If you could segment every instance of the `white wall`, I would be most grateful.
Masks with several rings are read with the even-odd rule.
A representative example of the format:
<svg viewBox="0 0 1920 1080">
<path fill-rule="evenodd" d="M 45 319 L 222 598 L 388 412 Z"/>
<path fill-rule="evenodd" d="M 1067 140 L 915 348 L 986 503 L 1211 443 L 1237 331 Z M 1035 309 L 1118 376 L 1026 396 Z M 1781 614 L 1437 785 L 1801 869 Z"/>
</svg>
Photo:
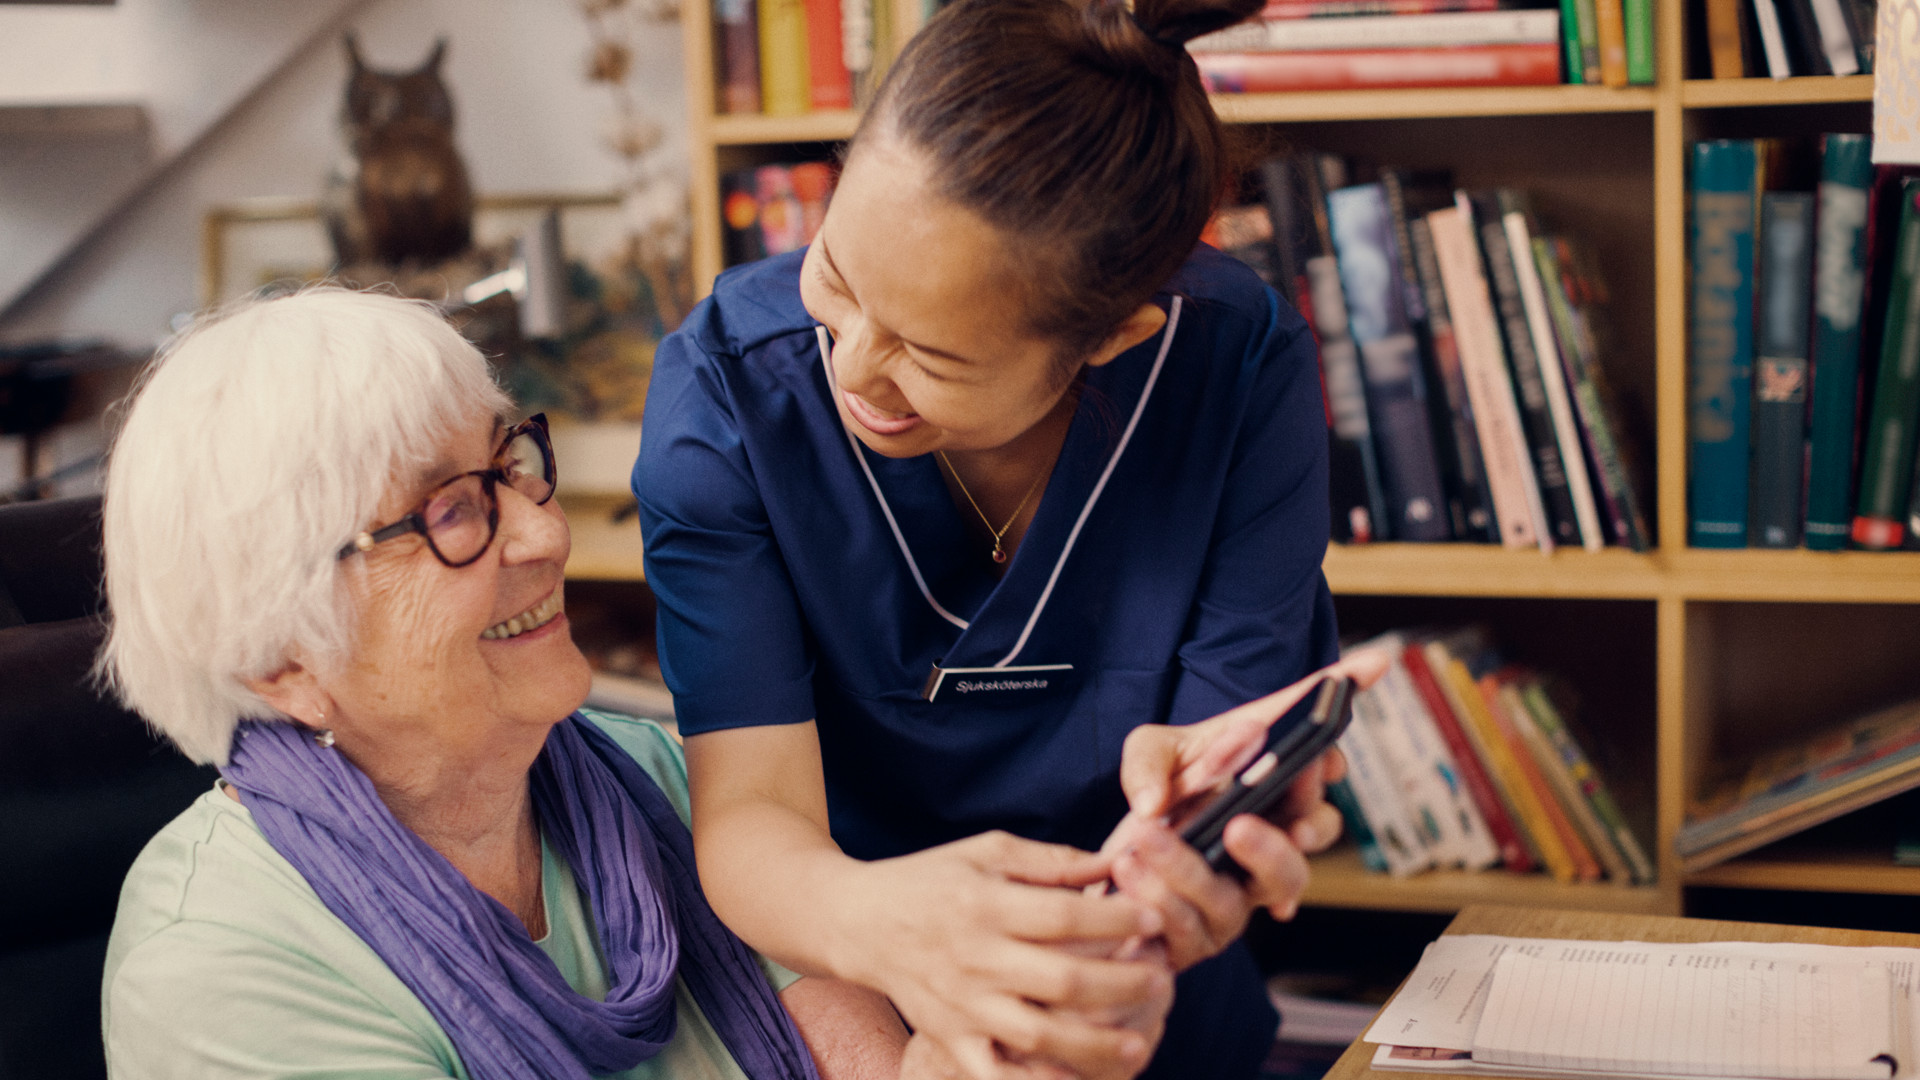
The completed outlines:
<svg viewBox="0 0 1920 1080">
<path fill-rule="evenodd" d="M 317 197 L 339 145 L 335 124 L 348 66 L 338 41 L 326 41 L 295 60 L 282 78 L 242 105 L 79 255 L 27 299 L 0 328 L 0 341 L 97 336 L 140 347 L 164 334 L 173 315 L 195 308 L 201 220 L 210 205 L 257 196 Z M 603 143 L 614 117 L 608 88 L 585 80 L 588 27 L 574 0 L 376 0 L 351 20 L 369 64 L 384 68 L 411 68 L 423 58 L 438 35 L 451 39 L 443 70 L 457 105 L 457 138 L 478 193 L 608 191 L 618 184 L 621 162 Z M 684 171 L 685 110 L 678 25 L 649 27 L 636 52 L 632 86 L 669 135 L 662 152 Z M 24 137 L 0 141 L 0 156 L 18 158 Z M 56 168 L 64 155 L 43 150 L 39 159 Z"/>
</svg>

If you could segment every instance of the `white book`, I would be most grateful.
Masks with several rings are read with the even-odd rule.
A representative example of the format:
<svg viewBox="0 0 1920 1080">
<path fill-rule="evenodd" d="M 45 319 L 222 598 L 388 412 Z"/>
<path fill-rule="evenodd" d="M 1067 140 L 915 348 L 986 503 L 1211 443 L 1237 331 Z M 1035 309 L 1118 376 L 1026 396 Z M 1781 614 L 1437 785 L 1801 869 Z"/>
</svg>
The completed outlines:
<svg viewBox="0 0 1920 1080">
<path fill-rule="evenodd" d="M 1378 684 L 1393 704 L 1412 754 L 1429 783 L 1440 826 L 1452 863 L 1476 871 L 1497 865 L 1500 851 L 1473 799 L 1461 781 L 1458 765 L 1402 660 L 1405 640 L 1396 634 L 1382 640 L 1391 642 L 1392 665 Z"/>
<path fill-rule="evenodd" d="M 1859 74 L 1860 67 L 1851 32 L 1838 0 L 1809 0 L 1817 27 L 1821 48 L 1835 76 Z"/>
<path fill-rule="evenodd" d="M 1367 717 L 1378 705 L 1363 692 L 1354 694 L 1352 721 L 1338 743 L 1349 764 L 1348 784 L 1375 838 L 1376 845 L 1392 876 L 1403 877 L 1432 867 L 1432 855 L 1414 827 L 1398 788 L 1384 749 L 1379 744 Z"/>
<path fill-rule="evenodd" d="M 1567 386 L 1561 351 L 1553 329 L 1542 280 L 1533 253 L 1531 231 L 1524 212 L 1511 211 L 1504 214 L 1502 222 L 1515 266 L 1524 307 L 1570 492 L 1583 547 L 1596 552 L 1605 545 L 1605 532 L 1593 495 L 1580 431 Z"/>
<path fill-rule="evenodd" d="M 1559 41 L 1560 11 L 1552 9 L 1465 12 L 1321 18 L 1256 19 L 1196 38 L 1186 46 L 1192 53 L 1356 50 L 1554 43 Z"/>
<path fill-rule="evenodd" d="M 1778 11 L 1773 0 L 1752 0 L 1769 74 L 1774 80 L 1783 80 L 1792 76 L 1791 67 L 1784 43 L 1784 38 Z"/>
<path fill-rule="evenodd" d="M 1410 822 L 1426 845 L 1436 866 L 1461 866 L 1464 856 L 1457 829 L 1448 828 L 1448 796 L 1444 785 L 1418 751 L 1399 701 L 1384 679 L 1356 695 L 1355 724 L 1367 724 L 1385 755 Z M 1369 645 L 1386 645 L 1390 639 L 1376 639 Z"/>
</svg>

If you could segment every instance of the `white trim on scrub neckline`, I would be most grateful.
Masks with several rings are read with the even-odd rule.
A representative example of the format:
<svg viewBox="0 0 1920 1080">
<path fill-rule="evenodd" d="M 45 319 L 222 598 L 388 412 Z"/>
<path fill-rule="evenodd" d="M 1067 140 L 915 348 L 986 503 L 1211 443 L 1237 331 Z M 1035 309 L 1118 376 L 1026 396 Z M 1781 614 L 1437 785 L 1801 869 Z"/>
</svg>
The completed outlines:
<svg viewBox="0 0 1920 1080">
<path fill-rule="evenodd" d="M 1042 592 L 1011 652 L 991 666 L 1001 668 L 1010 666 L 1024 648 L 1056 586 L 1067 559 L 1135 431 L 1168 356 L 1183 308 L 1182 297 L 1174 296 L 1160 347 L 1132 414 L 1119 441 L 1071 529 Z M 842 425 L 855 458 L 866 477 L 915 582 L 925 600 L 942 618 L 965 631 L 971 624 L 947 609 L 933 597 L 856 436 Z M 831 356 L 831 339 L 824 325 L 816 325 L 816 333 L 830 392 L 838 394 Z"/>
</svg>

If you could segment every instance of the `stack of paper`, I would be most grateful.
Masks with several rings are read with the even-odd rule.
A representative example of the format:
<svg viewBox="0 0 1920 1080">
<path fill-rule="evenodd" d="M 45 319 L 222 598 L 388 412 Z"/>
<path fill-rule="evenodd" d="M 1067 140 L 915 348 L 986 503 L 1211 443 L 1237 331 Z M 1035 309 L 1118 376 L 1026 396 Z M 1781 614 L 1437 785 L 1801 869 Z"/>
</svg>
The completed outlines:
<svg viewBox="0 0 1920 1080">
<path fill-rule="evenodd" d="M 1636 942 L 1598 942 L 1461 935 L 1440 937 L 1364 1037 L 1379 1046 L 1372 1064 L 1377 1069 L 1468 1074 L 1573 1077 L 1725 1077 L 1758 1080 L 1888 1080 L 1916 1075 L 1912 1050 L 1920 950 L 1738 942 L 1677 945 Z"/>
</svg>

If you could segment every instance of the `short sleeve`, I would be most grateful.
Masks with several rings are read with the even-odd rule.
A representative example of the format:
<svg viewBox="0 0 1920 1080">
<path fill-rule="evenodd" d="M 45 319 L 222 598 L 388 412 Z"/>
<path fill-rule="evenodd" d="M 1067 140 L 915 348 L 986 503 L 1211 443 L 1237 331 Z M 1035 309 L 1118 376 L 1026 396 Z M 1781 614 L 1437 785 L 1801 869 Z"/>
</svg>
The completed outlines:
<svg viewBox="0 0 1920 1080">
<path fill-rule="evenodd" d="M 1233 451 L 1198 592 L 1178 652 L 1179 669 L 1168 717 L 1170 723 L 1196 722 L 1285 686 L 1338 658 L 1338 634 L 1331 596 L 1321 569 L 1329 534 L 1327 429 L 1314 340 L 1299 319 L 1280 319 L 1276 300 L 1266 335 L 1257 338 L 1246 360 L 1256 366 L 1251 395 Z"/>
<path fill-rule="evenodd" d="M 729 399 L 722 365 L 740 358 L 713 355 L 692 330 L 683 329 L 663 340 L 656 353 L 641 446 L 633 477 L 645 547 L 645 574 L 658 603 L 657 639 L 663 675 L 675 697 L 676 719 L 684 735 L 739 726 L 803 722 L 814 718 L 813 664 L 792 579 L 777 543 L 738 424 L 744 422 Z"/>
<path fill-rule="evenodd" d="M 246 1080 L 353 1077 L 374 1080 L 422 1080 L 464 1075 L 443 1038 L 428 1037 L 318 959 L 235 928 L 184 920 L 164 928 L 133 947 L 104 988 L 105 1047 L 110 1076 L 118 1080 Z"/>
</svg>

